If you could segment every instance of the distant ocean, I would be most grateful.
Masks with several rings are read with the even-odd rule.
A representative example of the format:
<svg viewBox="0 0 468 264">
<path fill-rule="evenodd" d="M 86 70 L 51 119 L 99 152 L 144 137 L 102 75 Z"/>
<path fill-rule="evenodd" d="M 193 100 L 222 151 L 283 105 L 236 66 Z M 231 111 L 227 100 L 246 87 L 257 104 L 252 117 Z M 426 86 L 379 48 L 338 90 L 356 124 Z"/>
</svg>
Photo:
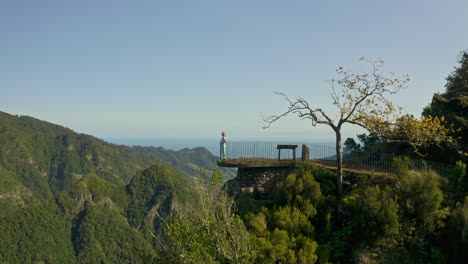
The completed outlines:
<svg viewBox="0 0 468 264">
<path fill-rule="evenodd" d="M 117 144 L 132 146 L 147 146 L 160 147 L 177 151 L 186 148 L 206 147 L 212 154 L 218 156 L 219 154 L 219 139 L 182 139 L 160 138 L 149 139 L 127 138 L 104 138 L 104 140 L 110 143 Z"/>
</svg>

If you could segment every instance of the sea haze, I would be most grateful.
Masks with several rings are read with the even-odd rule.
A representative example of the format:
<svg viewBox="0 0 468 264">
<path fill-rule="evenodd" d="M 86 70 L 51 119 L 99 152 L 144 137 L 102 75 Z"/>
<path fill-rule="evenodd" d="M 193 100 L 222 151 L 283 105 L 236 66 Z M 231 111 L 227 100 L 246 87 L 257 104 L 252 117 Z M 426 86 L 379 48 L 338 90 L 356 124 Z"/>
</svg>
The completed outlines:
<svg viewBox="0 0 468 264">
<path fill-rule="evenodd" d="M 198 139 L 176 138 L 119 138 L 112 137 L 103 139 L 107 141 L 114 144 L 119 144 L 131 146 L 145 146 L 162 147 L 166 149 L 176 150 L 180 150 L 186 148 L 206 147 L 213 155 L 219 155 L 219 139 L 204 139 L 196 138 Z"/>
</svg>

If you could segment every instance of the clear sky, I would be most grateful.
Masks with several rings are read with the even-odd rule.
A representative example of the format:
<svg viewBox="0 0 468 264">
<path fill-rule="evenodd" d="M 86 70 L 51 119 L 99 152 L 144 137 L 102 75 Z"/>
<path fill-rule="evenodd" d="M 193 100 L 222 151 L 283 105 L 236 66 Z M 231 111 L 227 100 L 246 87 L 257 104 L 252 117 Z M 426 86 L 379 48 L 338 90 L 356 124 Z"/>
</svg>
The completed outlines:
<svg viewBox="0 0 468 264">
<path fill-rule="evenodd" d="M 396 103 L 405 107 L 409 113 L 419 116 L 423 107 L 430 102 L 433 93 L 444 91 L 445 79 L 451 72 L 461 51 L 468 48 L 468 0 L 424 1 L 335 1 L 229 1 L 215 0 L 121 1 L 117 0 L 43 1 L 0 0 L 0 110 L 13 114 L 29 115 L 103 138 L 217 138 L 224 128 L 231 138 L 308 138 L 312 140 L 333 140 L 333 135 L 328 127 L 314 128 L 307 122 L 291 117 L 275 124 L 268 130 L 261 130 L 261 114 L 277 114 L 286 108 L 286 103 L 272 91 L 282 91 L 292 96 L 302 96 L 324 109 L 331 109 L 328 80 L 335 77 L 335 69 L 341 65 L 353 69 L 362 55 L 371 58 L 381 57 L 386 61 L 384 70 L 411 74 L 410 86 L 394 97 Z M 346 126 L 346 137 L 362 131 Z"/>
</svg>

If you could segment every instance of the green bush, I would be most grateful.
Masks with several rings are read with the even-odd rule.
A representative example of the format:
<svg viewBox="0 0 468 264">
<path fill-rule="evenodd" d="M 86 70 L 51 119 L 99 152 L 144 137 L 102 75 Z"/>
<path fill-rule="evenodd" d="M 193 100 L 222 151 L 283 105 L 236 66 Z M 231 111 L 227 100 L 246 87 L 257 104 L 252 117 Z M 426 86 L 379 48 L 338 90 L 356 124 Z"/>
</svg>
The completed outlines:
<svg viewBox="0 0 468 264">
<path fill-rule="evenodd" d="M 421 223 L 432 223 L 437 220 L 438 212 L 440 210 L 443 198 L 443 193 L 440 187 L 440 176 L 434 172 L 430 171 L 410 171 L 406 176 L 399 179 L 396 185 L 396 191 L 399 198 L 401 208 L 403 208 L 406 215 L 409 219 L 415 218 Z"/>
<path fill-rule="evenodd" d="M 468 196 L 466 196 L 464 200 L 463 204 L 457 203 L 456 208 L 453 210 L 448 222 L 448 227 L 446 236 L 446 240 L 444 241 L 445 251 L 450 263 L 468 263 L 468 251 L 466 250 L 468 247 Z"/>
<path fill-rule="evenodd" d="M 398 235 L 400 226 L 398 217 L 399 207 L 389 188 L 382 189 L 378 186 L 370 186 L 363 189 L 360 193 L 358 199 L 361 211 L 363 215 L 362 229 L 363 233 L 372 234 L 369 230 L 374 230 L 374 236 L 385 236 L 385 237 Z"/>
<path fill-rule="evenodd" d="M 212 188 L 206 183 L 199 180 L 192 183 L 193 199 L 179 203 L 175 209 L 173 217 L 165 218 L 164 233 L 158 240 L 160 248 L 160 254 L 162 263 L 251 263 L 252 259 L 255 255 L 255 250 L 253 252 L 249 234 L 244 224 L 239 216 L 235 214 L 234 207 L 234 201 L 229 196 L 219 189 Z"/>
<path fill-rule="evenodd" d="M 393 172 L 397 174 L 398 175 L 407 175 L 410 169 L 410 160 L 409 158 L 405 156 L 406 157 L 394 157 L 393 160 Z"/>
<path fill-rule="evenodd" d="M 459 160 L 460 161 L 457 161 L 455 165 L 455 169 L 453 171 L 454 182 L 459 184 L 462 183 L 463 179 L 466 175 L 466 164 Z"/>
<path fill-rule="evenodd" d="M 318 258 L 315 252 L 319 244 L 315 240 L 315 226 L 312 224 L 317 213 L 317 208 L 324 200 L 319 183 L 315 179 L 313 174 L 318 171 L 317 167 L 302 163 L 297 165 L 296 170 L 277 184 L 278 190 L 272 194 L 274 207 L 264 208 L 255 213 L 252 212 L 245 215 L 245 221 L 254 241 L 254 247 L 258 253 L 254 263 L 315 263 Z"/>
<path fill-rule="evenodd" d="M 466 179 L 467 169 L 467 164 L 466 164 L 461 161 L 457 161 L 453 172 L 449 180 L 453 188 L 457 195 L 461 195 L 463 198 L 464 194 L 468 191 L 468 185 L 467 187 L 468 180 Z"/>
</svg>

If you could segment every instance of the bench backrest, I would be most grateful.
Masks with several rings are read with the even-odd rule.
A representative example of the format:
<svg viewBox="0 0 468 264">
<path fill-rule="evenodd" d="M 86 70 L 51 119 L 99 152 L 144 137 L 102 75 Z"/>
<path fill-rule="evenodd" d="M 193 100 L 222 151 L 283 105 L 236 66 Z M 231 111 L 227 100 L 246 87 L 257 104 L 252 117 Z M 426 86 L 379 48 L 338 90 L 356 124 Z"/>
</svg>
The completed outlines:
<svg viewBox="0 0 468 264">
<path fill-rule="evenodd" d="M 277 149 L 296 149 L 298 145 L 283 145 L 279 144 L 281 145 L 277 145 Z"/>
</svg>

